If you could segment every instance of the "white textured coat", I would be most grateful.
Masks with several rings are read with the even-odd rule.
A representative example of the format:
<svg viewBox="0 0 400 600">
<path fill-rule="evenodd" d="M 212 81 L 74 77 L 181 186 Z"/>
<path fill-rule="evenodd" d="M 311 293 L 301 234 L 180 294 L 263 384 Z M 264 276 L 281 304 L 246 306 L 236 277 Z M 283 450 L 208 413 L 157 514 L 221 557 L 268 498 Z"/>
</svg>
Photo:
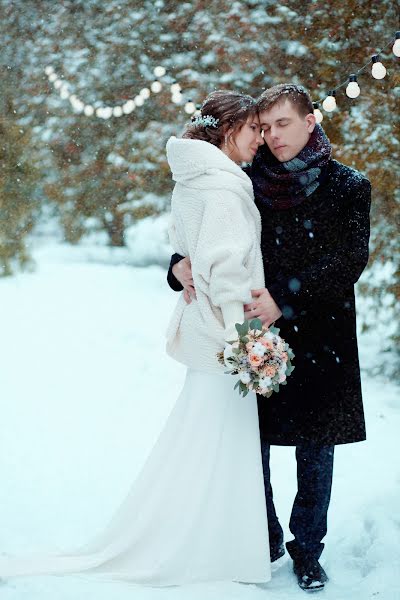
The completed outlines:
<svg viewBox="0 0 400 600">
<path fill-rule="evenodd" d="M 176 183 L 171 200 L 171 221 L 169 231 L 170 241 L 176 253 L 190 257 L 197 299 L 186 305 L 181 293 L 167 332 L 167 352 L 174 358 L 192 368 L 213 372 L 221 372 L 222 367 L 217 363 L 216 353 L 224 348 L 224 341 L 237 338 L 235 323 L 244 321 L 243 304 L 251 301 L 251 290 L 264 287 L 263 265 L 260 247 L 261 229 L 260 215 L 254 203 L 253 189 L 249 177 L 217 147 L 205 141 L 171 138 L 167 144 L 167 157 Z"/>
</svg>

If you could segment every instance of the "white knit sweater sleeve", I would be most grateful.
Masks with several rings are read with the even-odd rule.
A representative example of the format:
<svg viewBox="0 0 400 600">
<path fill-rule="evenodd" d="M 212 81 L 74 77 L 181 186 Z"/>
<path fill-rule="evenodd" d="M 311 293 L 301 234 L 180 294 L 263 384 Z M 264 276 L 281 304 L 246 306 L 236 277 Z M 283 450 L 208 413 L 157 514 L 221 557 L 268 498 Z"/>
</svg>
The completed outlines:
<svg viewBox="0 0 400 600">
<path fill-rule="evenodd" d="M 229 341 L 237 338 L 235 323 L 242 323 L 244 319 L 244 311 L 243 304 L 251 301 L 251 276 L 246 264 L 249 254 L 254 243 L 254 233 L 249 223 L 250 215 L 245 215 L 242 198 L 229 190 L 223 193 L 213 192 L 211 197 L 206 200 L 196 249 L 192 261 L 192 268 L 194 279 L 198 278 L 199 284 L 208 288 L 210 299 L 213 305 L 220 307 L 223 315 L 225 328 L 225 339 Z"/>
</svg>

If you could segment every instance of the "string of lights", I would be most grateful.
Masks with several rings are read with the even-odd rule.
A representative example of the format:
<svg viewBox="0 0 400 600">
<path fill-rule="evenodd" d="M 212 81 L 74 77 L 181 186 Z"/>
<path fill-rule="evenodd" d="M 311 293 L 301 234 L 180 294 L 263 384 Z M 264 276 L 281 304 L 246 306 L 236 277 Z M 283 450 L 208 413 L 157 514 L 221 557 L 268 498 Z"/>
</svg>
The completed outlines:
<svg viewBox="0 0 400 600">
<path fill-rule="evenodd" d="M 318 100 L 313 103 L 315 116 L 318 123 L 322 122 L 323 118 L 323 114 L 319 107 L 321 103 L 323 109 L 327 112 L 332 112 L 337 108 L 336 97 L 336 92 L 346 86 L 345 94 L 350 98 L 355 99 L 360 95 L 361 91 L 358 81 L 358 76 L 362 74 L 372 63 L 371 76 L 378 80 L 385 78 L 387 72 L 386 68 L 380 60 L 380 55 L 384 53 L 391 45 L 393 53 L 396 57 L 400 57 L 400 31 L 397 31 L 394 38 L 383 48 L 372 56 L 370 60 L 354 73 L 350 74 L 348 78 L 333 89 L 329 90 L 327 96 Z"/>
<path fill-rule="evenodd" d="M 178 82 L 168 83 L 164 79 L 167 74 L 165 67 L 161 66 L 156 66 L 153 71 L 155 79 L 149 86 L 141 89 L 138 94 L 121 104 L 110 106 L 96 106 L 97 102 L 90 104 L 84 102 L 70 91 L 70 84 L 58 75 L 53 67 L 49 65 L 44 69 L 48 79 L 62 99 L 69 101 L 74 112 L 83 114 L 88 117 L 95 117 L 106 120 L 113 117 L 118 118 L 132 113 L 136 108 L 140 107 L 154 94 L 159 94 L 165 85 L 169 85 L 171 96 L 171 101 L 178 106 L 183 106 L 184 110 L 189 116 L 199 112 L 200 105 L 196 105 L 191 99 L 184 97 L 181 86 Z M 372 64 L 371 75 L 378 80 L 383 79 L 386 75 L 386 69 L 379 57 L 391 46 L 395 56 L 400 58 L 400 31 L 396 31 L 394 38 L 381 50 L 373 55 L 369 61 L 354 73 L 350 74 L 348 78 L 337 86 L 331 89 L 325 97 L 313 102 L 315 116 L 319 124 L 323 119 L 323 114 L 319 107 L 322 103 L 322 108 L 328 113 L 333 111 L 337 108 L 336 97 L 336 92 L 346 86 L 346 95 L 350 98 L 355 99 L 360 95 L 361 91 L 357 78 Z"/>
<path fill-rule="evenodd" d="M 141 107 L 151 96 L 151 94 L 158 94 L 163 88 L 163 83 L 159 80 L 166 75 L 166 69 L 162 66 L 155 67 L 153 72 L 156 78 L 150 85 L 150 87 L 144 87 L 132 98 L 128 99 L 122 104 L 111 106 L 97 106 L 90 104 L 84 102 L 70 91 L 70 84 L 57 75 L 53 66 L 49 65 L 44 69 L 49 81 L 58 92 L 61 98 L 70 102 L 71 106 L 76 113 L 81 113 L 88 117 L 94 116 L 106 120 L 112 117 L 120 117 L 131 114 L 137 107 Z M 170 87 L 172 103 L 180 103 L 182 100 L 181 88 L 179 84 L 173 83 Z"/>
</svg>

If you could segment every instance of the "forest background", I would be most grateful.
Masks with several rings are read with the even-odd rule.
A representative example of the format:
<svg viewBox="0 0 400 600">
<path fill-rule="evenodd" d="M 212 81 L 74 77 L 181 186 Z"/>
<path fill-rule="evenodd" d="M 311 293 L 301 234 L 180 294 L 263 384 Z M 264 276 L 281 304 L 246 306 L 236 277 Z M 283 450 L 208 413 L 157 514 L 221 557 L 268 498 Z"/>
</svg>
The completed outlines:
<svg viewBox="0 0 400 600">
<path fill-rule="evenodd" d="M 383 348 L 392 354 L 399 337 L 399 244 L 397 231 L 400 220 L 399 197 L 399 141 L 398 137 L 400 84 L 398 59 L 392 54 L 391 43 L 399 26 L 399 8 L 391 1 L 265 1 L 191 0 L 187 1 L 73 0 L 0 0 L 0 275 L 8 276 L 32 265 L 29 248 L 31 238 L 44 221 L 58 222 L 65 242 L 78 245 L 90 235 L 99 235 L 104 245 L 125 248 L 129 233 L 140 220 L 153 220 L 167 212 L 172 184 L 164 147 L 169 136 L 180 132 L 189 118 L 183 107 L 188 99 L 198 104 L 212 89 L 235 89 L 257 96 L 267 87 L 287 80 L 306 86 L 315 101 L 323 98 L 384 47 L 381 58 L 388 70 L 384 80 L 373 79 L 368 66 L 358 79 L 362 93 L 356 99 L 347 98 L 344 87 L 337 91 L 337 110 L 324 114 L 323 125 L 333 145 L 335 158 L 362 171 L 371 180 L 373 189 L 371 251 L 369 266 L 358 288 L 363 308 L 360 317 L 362 328 L 380 327 L 387 343 Z M 52 85 L 44 69 L 51 66 L 72 94 L 93 108 L 121 106 L 155 81 L 154 67 L 162 65 L 167 72 L 160 80 L 163 89 L 127 114 L 105 118 L 85 114 L 77 101 L 74 108 Z M 374 367 L 389 374 L 399 369 L 399 362 L 387 361 L 384 352 Z M 182 89 L 182 103 L 171 102 L 170 85 L 177 81 Z M 155 260 L 165 264 L 165 255 Z"/>
</svg>

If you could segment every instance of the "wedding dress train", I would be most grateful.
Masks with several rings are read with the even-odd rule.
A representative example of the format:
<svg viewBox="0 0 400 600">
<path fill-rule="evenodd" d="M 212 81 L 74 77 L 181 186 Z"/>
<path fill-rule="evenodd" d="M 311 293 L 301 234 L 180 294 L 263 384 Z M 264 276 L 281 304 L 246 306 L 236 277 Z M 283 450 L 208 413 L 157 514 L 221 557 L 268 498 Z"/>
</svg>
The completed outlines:
<svg viewBox="0 0 400 600">
<path fill-rule="evenodd" d="M 0 577 L 91 572 L 138 583 L 160 586 L 207 581 L 267 582 L 270 578 L 269 544 L 261 459 L 256 398 L 253 393 L 242 399 L 233 388 L 233 378 L 189 369 L 182 391 L 150 455 L 125 500 L 104 532 L 88 545 L 67 555 L 21 558 L 0 558 Z"/>
</svg>

